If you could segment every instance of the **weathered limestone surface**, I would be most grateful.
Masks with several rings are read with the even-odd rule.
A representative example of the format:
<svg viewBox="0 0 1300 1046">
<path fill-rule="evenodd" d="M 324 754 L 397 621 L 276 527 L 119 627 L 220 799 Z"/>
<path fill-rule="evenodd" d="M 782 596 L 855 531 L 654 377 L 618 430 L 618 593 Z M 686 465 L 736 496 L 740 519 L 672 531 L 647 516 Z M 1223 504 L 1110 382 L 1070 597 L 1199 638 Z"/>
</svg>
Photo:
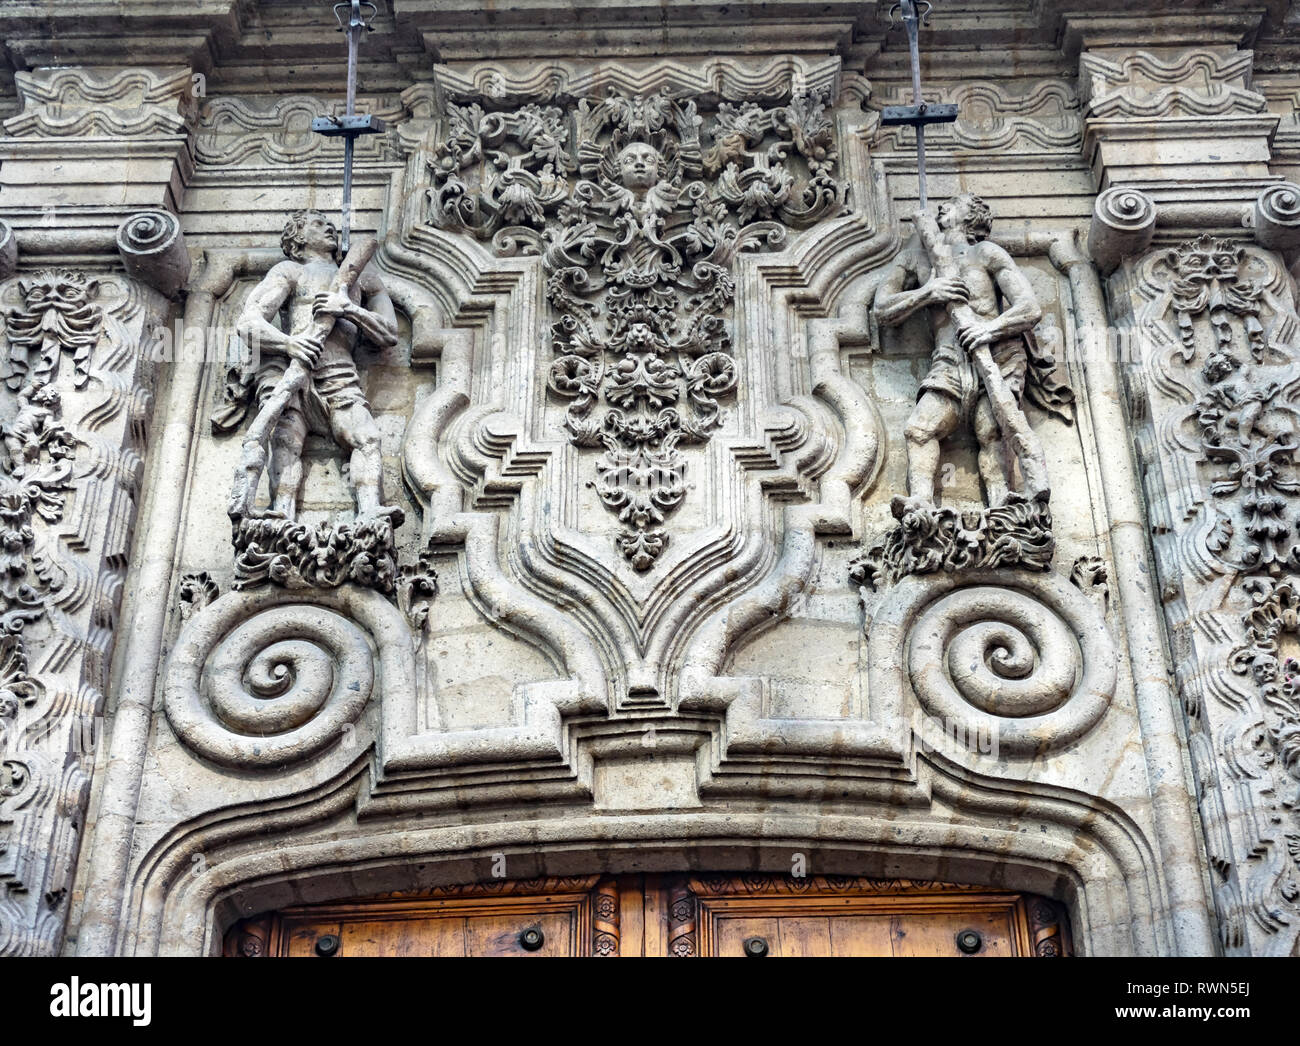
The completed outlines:
<svg viewBox="0 0 1300 1046">
<path fill-rule="evenodd" d="M 903 39 L 866 3 L 386 4 L 365 44 L 357 106 L 388 126 L 357 144 L 351 254 L 336 256 L 343 147 L 309 131 L 312 117 L 342 111 L 343 53 L 327 5 L 142 1 L 0 7 L 8 49 L 0 83 L 0 312 L 3 324 L 0 694 L 0 954 L 213 954 L 234 919 L 290 904 L 485 878 L 499 854 L 511 878 L 639 869 L 788 870 L 799 853 L 812 873 L 902 876 L 1024 889 L 1066 900 L 1084 954 L 1296 954 L 1300 933 L 1299 486 L 1292 473 L 1300 415 L 1300 318 L 1292 269 L 1300 253 L 1300 13 L 1279 2 L 1156 5 L 940 3 L 924 36 L 927 98 L 959 105 L 959 120 L 929 132 L 930 211 L 918 211 L 913 131 L 880 123 L 911 91 Z"/>
</svg>

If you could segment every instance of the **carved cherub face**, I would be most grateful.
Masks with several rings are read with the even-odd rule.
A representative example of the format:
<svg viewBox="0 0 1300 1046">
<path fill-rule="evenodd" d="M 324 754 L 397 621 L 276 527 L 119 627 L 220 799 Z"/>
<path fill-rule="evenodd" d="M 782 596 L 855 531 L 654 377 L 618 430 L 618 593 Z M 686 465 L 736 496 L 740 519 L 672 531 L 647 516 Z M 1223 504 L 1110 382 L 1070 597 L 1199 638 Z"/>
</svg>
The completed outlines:
<svg viewBox="0 0 1300 1046">
<path fill-rule="evenodd" d="M 631 143 L 622 150 L 615 159 L 622 183 L 626 188 L 634 190 L 646 190 L 658 183 L 660 176 L 660 158 L 657 150 L 651 145 L 644 143 Z"/>
</svg>

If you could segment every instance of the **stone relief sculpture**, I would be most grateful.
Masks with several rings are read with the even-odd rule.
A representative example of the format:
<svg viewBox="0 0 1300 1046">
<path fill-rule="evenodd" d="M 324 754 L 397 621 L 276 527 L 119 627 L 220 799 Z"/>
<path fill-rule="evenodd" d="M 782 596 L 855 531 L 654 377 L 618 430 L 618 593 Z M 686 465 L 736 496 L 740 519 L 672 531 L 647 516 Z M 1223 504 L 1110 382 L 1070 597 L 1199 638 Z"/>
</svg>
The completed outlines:
<svg viewBox="0 0 1300 1046">
<path fill-rule="evenodd" d="M 700 141 L 705 124 L 694 103 L 662 92 L 638 98 L 610 88 L 604 100 L 577 102 L 577 156 L 568 150 L 568 128 L 561 109 L 530 104 L 508 113 L 486 113 L 481 105 L 447 106 L 451 127 L 432 161 L 431 222 L 441 228 L 469 230 L 504 253 L 542 253 L 547 275 L 546 296 L 559 317 L 551 329 L 552 362 L 547 388 L 569 402 L 565 425 L 574 446 L 601 450 L 594 489 L 623 525 L 616 544 L 635 571 L 650 570 L 670 542 L 665 520 L 687 496 L 683 445 L 706 443 L 722 422 L 722 402 L 738 384 L 728 319 L 735 296 L 733 264 L 738 252 L 782 246 L 787 228 L 805 228 L 841 209 L 846 192 L 834 175 L 837 155 L 823 99 L 798 94 L 782 107 L 723 102 L 708 127 L 714 144 L 705 152 Z M 461 172 L 481 164 L 486 168 L 476 192 Z"/>
<path fill-rule="evenodd" d="M 94 749 L 92 736 L 108 689 L 109 661 L 138 491 L 152 389 L 137 348 L 145 331 L 162 321 L 166 300 L 153 288 L 102 270 L 52 267 L 0 284 L 8 357 L 6 383 L 13 393 L 0 428 L 0 740 L 0 955 L 51 954 L 59 945 L 76 858 L 81 843 Z M 127 251 L 140 248 L 130 217 L 118 231 Z"/>
<path fill-rule="evenodd" d="M 299 211 L 288 217 L 280 241 L 287 260 L 274 267 L 249 295 L 239 321 L 239 331 L 259 362 L 238 371 L 212 421 L 216 432 L 231 431 L 244 418 L 250 399 L 260 408 L 246 437 L 233 485 L 229 511 L 234 527 L 237 589 L 264 582 L 332 587 L 349 580 L 392 593 L 395 576 L 393 527 L 403 522 L 401 509 L 383 503 L 380 433 L 366 401 L 354 355 L 360 336 L 382 349 L 397 344 L 395 309 L 371 260 L 376 245 L 373 239 L 359 241 L 341 264 L 335 259 L 339 244 L 337 227 L 319 211 Z M 355 522 L 312 526 L 296 521 L 303 474 L 302 451 L 309 430 L 329 434 L 350 456 L 346 474 L 357 505 Z M 263 469 L 269 476 L 270 506 L 262 509 L 254 504 Z M 288 328 L 281 331 L 274 320 L 287 309 Z"/>
<path fill-rule="evenodd" d="M 76 270 L 64 269 L 47 271 L 18 284 L 23 304 L 8 317 L 8 337 L 10 348 L 6 384 L 17 392 L 29 375 L 37 382 L 47 382 L 55 376 L 61 356 L 64 352 L 72 354 L 77 388 L 87 381 L 90 355 L 101 335 L 102 312 L 95 300 L 99 282 Z"/>
<path fill-rule="evenodd" d="M 881 326 L 894 326 L 925 310 L 933 341 L 932 360 L 907 423 L 908 495 L 894 497 L 891 508 L 900 525 L 866 556 L 864 571 L 890 582 L 908 574 L 963 568 L 1015 566 L 1048 569 L 1054 549 L 1049 508 L 1050 488 L 1042 447 L 1023 409 L 1027 401 L 1069 422 L 1073 393 L 1054 376 L 1055 358 L 1040 348 L 1032 332 L 1043 312 L 1026 277 L 1006 251 L 989 239 L 993 216 L 985 201 L 966 193 L 940 204 L 935 215 L 917 212 L 915 236 L 890 266 L 875 293 L 873 309 Z M 941 504 L 934 488 L 940 464 L 940 443 L 961 426 L 970 426 L 978 445 L 978 467 L 986 498 L 983 509 L 961 510 Z"/>
<path fill-rule="evenodd" d="M 1300 704 L 1296 697 L 1297 572 L 1300 568 L 1300 483 L 1294 466 L 1299 444 L 1300 329 L 1291 282 L 1276 255 L 1239 240 L 1203 235 L 1151 253 L 1134 268 L 1134 322 L 1147 341 L 1145 409 L 1158 418 L 1149 449 L 1178 480 L 1154 532 L 1190 744 L 1204 770 L 1199 791 L 1203 815 L 1210 825 L 1215 885 L 1222 906 L 1220 935 L 1225 947 L 1239 948 L 1256 936 L 1256 949 L 1290 953 L 1300 906 Z M 1210 768 L 1217 760 L 1219 784 Z"/>
</svg>

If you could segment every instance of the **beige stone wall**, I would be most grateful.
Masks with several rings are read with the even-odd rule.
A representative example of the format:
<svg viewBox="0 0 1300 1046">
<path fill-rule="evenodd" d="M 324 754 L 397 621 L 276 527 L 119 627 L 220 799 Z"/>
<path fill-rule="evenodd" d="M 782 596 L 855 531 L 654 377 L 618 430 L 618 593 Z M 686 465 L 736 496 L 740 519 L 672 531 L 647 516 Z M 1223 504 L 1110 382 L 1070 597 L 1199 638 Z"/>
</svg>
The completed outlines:
<svg viewBox="0 0 1300 1046">
<path fill-rule="evenodd" d="M 353 231 L 380 244 L 353 307 L 396 315 L 396 345 L 373 331 L 355 352 L 360 394 L 376 429 L 381 494 L 403 517 L 366 530 L 355 487 L 365 468 L 324 428 L 305 437 L 299 503 L 268 553 L 226 516 L 256 401 L 238 424 L 218 425 L 249 309 L 284 263 L 279 234 L 291 211 L 340 208 L 343 147 L 309 131 L 312 117 L 341 111 L 345 56 L 327 6 L 206 2 L 121 4 L 112 16 L 59 4 L 38 15 L 0 11 L 9 46 L 0 86 L 0 297 L 9 366 L 0 400 L 5 439 L 4 778 L 0 782 L 0 953 L 212 954 L 233 919 L 283 905 L 461 881 L 654 868 L 904 876 L 1023 889 L 1066 900 L 1083 954 L 1293 954 L 1300 925 L 1299 707 L 1290 688 L 1298 534 L 1292 463 L 1300 332 L 1291 267 L 1300 244 L 1289 4 L 1180 4 L 1138 13 L 1121 4 L 939 4 L 922 36 L 927 100 L 957 103 L 960 118 L 928 133 L 930 202 L 978 194 L 1007 260 L 998 309 L 1023 292 L 1037 304 L 1031 332 L 1074 397 L 1064 419 L 1023 401 L 1050 483 L 1050 501 L 998 514 L 969 419 L 940 443 L 936 506 L 904 503 L 919 445 L 914 413 L 945 307 L 891 322 L 891 276 L 923 256 L 912 129 L 882 125 L 882 108 L 911 100 L 903 36 L 863 3 L 492 5 L 449 12 L 418 0 L 388 0 L 363 43 L 358 105 L 387 124 L 356 147 Z M 630 141 L 659 164 L 644 186 L 618 167 Z M 937 537 L 897 530 L 940 520 Z"/>
</svg>

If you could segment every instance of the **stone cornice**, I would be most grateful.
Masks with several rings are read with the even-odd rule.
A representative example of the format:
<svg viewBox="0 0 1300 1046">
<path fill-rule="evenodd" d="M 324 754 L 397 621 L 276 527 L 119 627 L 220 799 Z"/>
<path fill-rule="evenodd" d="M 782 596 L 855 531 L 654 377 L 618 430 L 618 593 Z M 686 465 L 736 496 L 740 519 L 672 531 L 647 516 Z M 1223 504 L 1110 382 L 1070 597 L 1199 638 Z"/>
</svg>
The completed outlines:
<svg viewBox="0 0 1300 1046">
<path fill-rule="evenodd" d="M 0 37 L 5 41 L 6 64 L 15 69 L 76 65 L 184 65 L 203 71 L 210 69 L 218 52 L 238 38 L 243 11 L 257 0 L 87 0 L 71 4 L 41 0 L 10 0 L 0 7 Z"/>
</svg>

